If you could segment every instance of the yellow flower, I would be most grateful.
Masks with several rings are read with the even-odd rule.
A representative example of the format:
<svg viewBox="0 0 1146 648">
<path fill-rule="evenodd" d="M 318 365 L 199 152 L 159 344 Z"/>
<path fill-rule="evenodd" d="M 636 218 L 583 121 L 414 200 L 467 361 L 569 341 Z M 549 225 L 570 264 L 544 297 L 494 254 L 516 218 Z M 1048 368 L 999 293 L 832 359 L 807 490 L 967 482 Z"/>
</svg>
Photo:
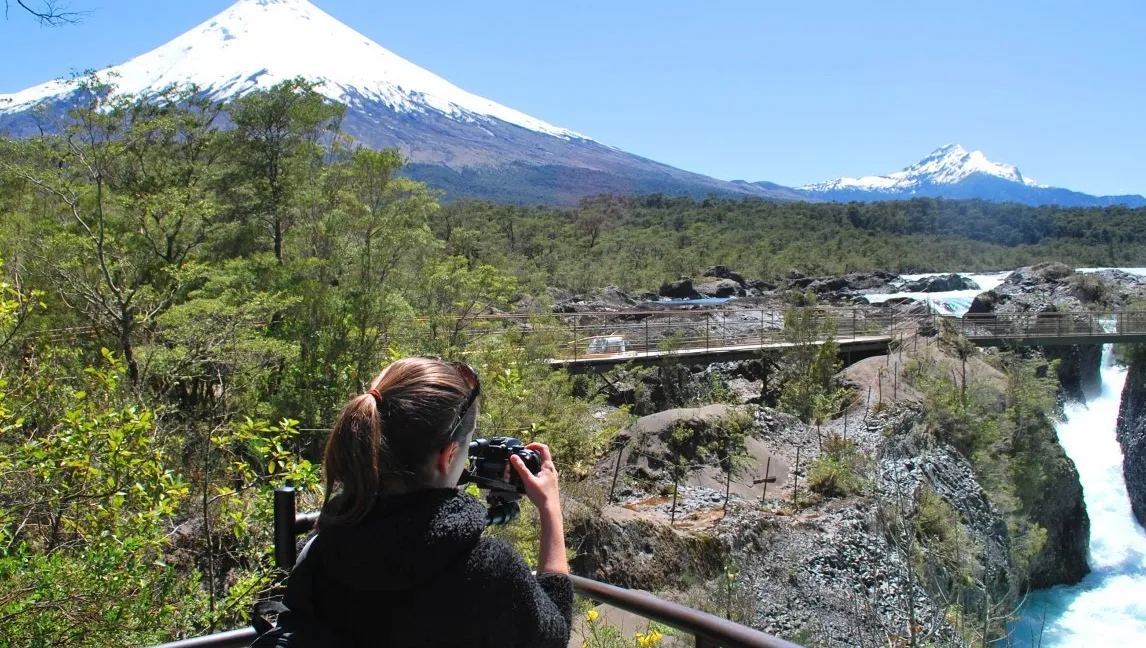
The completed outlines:
<svg viewBox="0 0 1146 648">
<path fill-rule="evenodd" d="M 597 619 L 599 615 L 598 611 L 595 609 L 590 609 L 586 616 L 586 620 L 591 623 Z"/>
<path fill-rule="evenodd" d="M 655 630 L 650 630 L 647 634 L 637 633 L 635 637 L 636 637 L 638 644 L 641 648 L 650 648 L 656 645 L 657 643 L 663 636 L 662 634 Z"/>
</svg>

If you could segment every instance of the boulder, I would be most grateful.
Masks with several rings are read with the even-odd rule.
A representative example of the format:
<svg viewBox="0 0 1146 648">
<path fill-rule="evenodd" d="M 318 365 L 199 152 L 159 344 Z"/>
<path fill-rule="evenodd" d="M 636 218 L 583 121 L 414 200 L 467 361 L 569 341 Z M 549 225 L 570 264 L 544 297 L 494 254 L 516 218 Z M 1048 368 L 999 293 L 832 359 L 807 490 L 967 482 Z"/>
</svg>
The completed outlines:
<svg viewBox="0 0 1146 648">
<path fill-rule="evenodd" d="M 683 277 L 677 281 L 663 284 L 657 292 L 661 297 L 673 299 L 696 299 L 702 297 L 694 288 L 692 280 L 686 277 Z"/>
<path fill-rule="evenodd" d="M 721 279 L 728 279 L 734 281 L 742 287 L 747 285 L 742 275 L 722 265 L 718 265 L 706 270 L 703 274 L 704 277 L 711 277 Z"/>
<path fill-rule="evenodd" d="M 622 448 L 622 463 L 644 473 L 644 477 L 653 480 L 665 477 L 660 473 L 677 460 L 670 449 L 674 431 L 681 427 L 692 432 L 691 441 L 687 447 L 697 447 L 703 444 L 715 434 L 729 421 L 734 409 L 726 405 L 718 404 L 695 408 L 681 408 L 662 411 L 642 417 L 617 435 L 617 442 Z M 610 472 L 615 458 L 604 458 L 603 464 Z M 685 460 L 693 460 L 695 456 L 684 456 Z"/>
<path fill-rule="evenodd" d="M 773 292 L 779 287 L 775 284 L 761 280 L 750 280 L 746 283 L 748 287 L 762 293 Z"/>
<path fill-rule="evenodd" d="M 1128 374 L 1122 396 L 1117 428 L 1117 437 L 1123 452 L 1123 472 L 1134 515 L 1140 525 L 1146 526 L 1146 354 L 1138 353 L 1131 361 Z"/>
<path fill-rule="evenodd" d="M 689 535 L 670 528 L 667 524 L 652 520 L 622 507 L 609 507 L 597 514 L 581 515 L 573 514 L 568 534 L 569 545 L 579 547 L 570 565 L 572 573 L 625 588 L 655 591 L 677 588 L 699 579 L 711 578 L 721 573 L 728 554 L 723 543 L 710 536 Z"/>
<path fill-rule="evenodd" d="M 711 298 L 727 298 L 740 296 L 744 296 L 745 292 L 743 286 L 732 279 L 720 279 L 716 281 L 702 284 L 695 286 L 695 291 L 704 297 Z"/>
<path fill-rule="evenodd" d="M 867 273 L 855 272 L 840 276 L 814 277 L 794 277 L 789 279 L 787 289 L 804 291 L 809 290 L 816 293 L 829 301 L 836 301 L 867 294 L 884 293 L 891 292 L 890 283 L 898 278 L 895 274 L 883 272 L 873 272 Z"/>
<path fill-rule="evenodd" d="M 618 288 L 614 286 L 608 286 L 601 290 L 601 301 L 615 306 L 621 308 L 632 307 L 636 305 L 636 301 Z"/>
<path fill-rule="evenodd" d="M 928 293 L 967 290 L 976 290 L 980 288 L 974 281 L 956 274 L 948 274 L 932 277 L 926 277 L 904 284 L 903 291 L 907 292 Z"/>
</svg>

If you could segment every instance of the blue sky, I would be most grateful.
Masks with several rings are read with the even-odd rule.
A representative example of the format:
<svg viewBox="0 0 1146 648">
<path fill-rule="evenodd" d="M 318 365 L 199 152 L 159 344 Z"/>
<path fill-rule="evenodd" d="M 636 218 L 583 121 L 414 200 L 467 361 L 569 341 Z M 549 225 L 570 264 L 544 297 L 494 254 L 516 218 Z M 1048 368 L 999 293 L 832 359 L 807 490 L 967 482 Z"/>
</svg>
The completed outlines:
<svg viewBox="0 0 1146 648">
<path fill-rule="evenodd" d="M 1146 193 L 1146 2 L 1135 0 L 880 1 L 586 0 L 554 2 L 516 0 L 397 2 L 386 0 L 313 0 L 318 6 L 396 53 L 470 91 L 639 155 L 724 179 L 768 180 L 792 186 L 847 175 L 886 173 L 902 168 L 948 141 L 981 150 L 992 160 L 1011 163 L 1041 182 L 1099 194 Z M 74 70 L 116 64 L 161 44 L 224 9 L 230 1 L 69 0 L 73 8 L 93 11 L 81 25 L 45 30 L 14 11 L 0 25 L 0 93 L 16 91 Z"/>
</svg>

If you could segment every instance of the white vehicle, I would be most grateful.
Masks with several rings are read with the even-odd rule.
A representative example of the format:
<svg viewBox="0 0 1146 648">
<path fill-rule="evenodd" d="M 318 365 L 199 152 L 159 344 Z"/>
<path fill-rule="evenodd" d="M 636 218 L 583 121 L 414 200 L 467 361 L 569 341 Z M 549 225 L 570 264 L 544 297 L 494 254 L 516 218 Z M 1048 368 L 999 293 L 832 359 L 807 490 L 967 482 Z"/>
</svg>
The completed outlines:
<svg viewBox="0 0 1146 648">
<path fill-rule="evenodd" d="M 598 336 L 590 338 L 587 351 L 590 355 L 599 354 L 621 354 L 626 352 L 626 343 L 624 337 L 620 336 Z"/>
</svg>

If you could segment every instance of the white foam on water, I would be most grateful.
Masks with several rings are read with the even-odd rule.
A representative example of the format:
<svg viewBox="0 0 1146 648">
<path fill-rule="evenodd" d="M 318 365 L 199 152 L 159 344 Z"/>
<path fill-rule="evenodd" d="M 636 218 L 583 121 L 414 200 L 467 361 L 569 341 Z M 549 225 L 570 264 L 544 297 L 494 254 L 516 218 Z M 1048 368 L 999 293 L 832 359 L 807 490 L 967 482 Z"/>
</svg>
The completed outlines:
<svg viewBox="0 0 1146 648">
<path fill-rule="evenodd" d="M 869 303 L 882 303 L 895 298 L 909 298 L 924 303 L 930 303 L 933 312 L 943 315 L 961 316 L 967 312 L 976 296 L 999 286 L 1012 272 L 999 272 L 997 273 L 956 273 L 970 279 L 978 285 L 979 289 L 928 293 L 904 292 L 888 294 L 875 294 L 865 296 Z M 927 277 L 939 276 L 945 273 L 926 273 L 928 274 L 902 275 L 901 278 L 906 281 L 913 281 Z"/>
<path fill-rule="evenodd" d="M 1122 392 L 1127 373 L 1126 368 L 1113 365 L 1111 345 L 1104 348 L 1101 393 L 1084 403 L 1071 403 L 1066 406 L 1066 420 L 1058 426 L 1059 441 L 1077 466 L 1091 523 L 1089 562 L 1092 572 L 1077 585 L 1057 587 L 1035 593 L 1029 598 L 1020 621 L 1012 625 L 1011 646 L 1050 648 L 1146 646 L 1146 534 L 1133 518 L 1122 471 L 1122 451 L 1116 439 L 1116 427 Z"/>
</svg>

